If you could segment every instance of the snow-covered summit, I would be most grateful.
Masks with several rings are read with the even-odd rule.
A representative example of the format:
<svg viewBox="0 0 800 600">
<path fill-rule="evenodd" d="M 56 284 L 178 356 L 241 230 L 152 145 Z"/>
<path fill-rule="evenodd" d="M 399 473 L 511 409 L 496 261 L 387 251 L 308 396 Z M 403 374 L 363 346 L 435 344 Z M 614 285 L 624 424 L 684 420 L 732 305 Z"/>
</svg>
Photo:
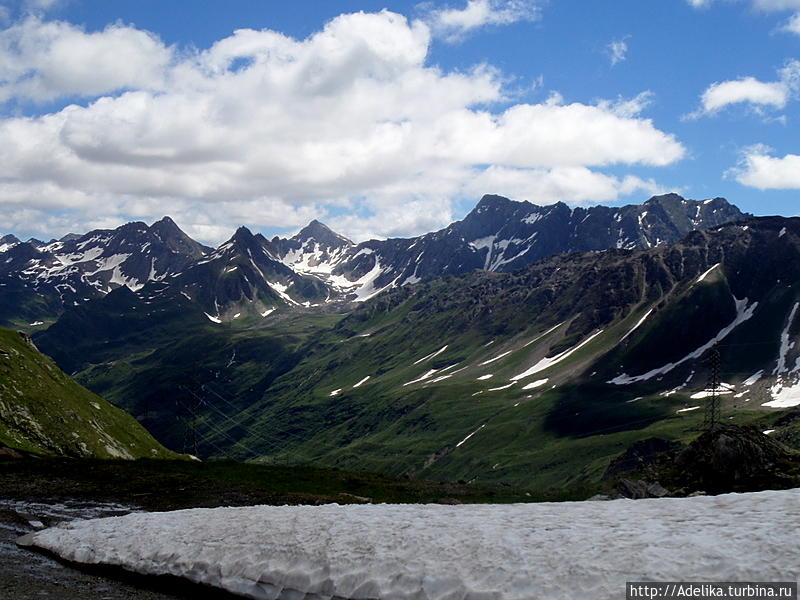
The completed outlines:
<svg viewBox="0 0 800 600">
<path fill-rule="evenodd" d="M 56 294 L 64 305 L 76 304 L 103 295 L 123 285 L 135 291 L 149 281 L 159 281 L 179 271 L 203 255 L 207 249 L 190 238 L 167 216 L 150 226 L 140 222 L 131 222 L 114 229 L 95 230 L 80 236 L 70 234 L 47 243 L 19 242 L 0 247 L 3 257 L 0 274 L 20 280 L 38 292 Z"/>
</svg>

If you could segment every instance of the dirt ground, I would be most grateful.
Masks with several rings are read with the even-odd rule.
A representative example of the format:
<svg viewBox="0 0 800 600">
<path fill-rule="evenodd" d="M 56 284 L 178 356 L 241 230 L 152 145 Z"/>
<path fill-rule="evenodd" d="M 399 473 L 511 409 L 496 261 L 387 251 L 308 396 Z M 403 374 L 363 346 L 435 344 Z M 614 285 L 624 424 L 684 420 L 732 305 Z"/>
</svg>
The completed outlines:
<svg viewBox="0 0 800 600">
<path fill-rule="evenodd" d="M 111 568 L 76 568 L 45 554 L 18 547 L 14 542 L 18 537 L 44 527 L 53 525 L 60 521 L 127 514 L 137 507 L 104 502 L 75 501 L 59 499 L 52 502 L 0 499 L 0 598 L 11 600 L 38 600 L 42 599 L 71 600 L 89 599 L 98 600 L 191 600 L 203 598 L 231 598 L 233 597 L 213 589 L 193 585 L 174 578 L 144 577 Z"/>
</svg>

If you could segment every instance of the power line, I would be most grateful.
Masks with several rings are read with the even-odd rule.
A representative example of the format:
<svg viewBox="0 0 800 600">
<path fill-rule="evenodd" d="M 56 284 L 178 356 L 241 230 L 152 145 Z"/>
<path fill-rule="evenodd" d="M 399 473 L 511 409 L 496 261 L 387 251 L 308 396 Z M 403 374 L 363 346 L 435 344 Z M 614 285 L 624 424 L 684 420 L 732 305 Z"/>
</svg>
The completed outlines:
<svg viewBox="0 0 800 600">
<path fill-rule="evenodd" d="M 721 359 L 719 351 L 716 344 L 709 356 L 708 361 L 710 370 L 708 384 L 706 390 L 709 394 L 703 424 L 703 428 L 708 431 L 712 430 L 721 420 L 721 411 L 719 394 L 720 388 L 720 367 Z"/>
</svg>

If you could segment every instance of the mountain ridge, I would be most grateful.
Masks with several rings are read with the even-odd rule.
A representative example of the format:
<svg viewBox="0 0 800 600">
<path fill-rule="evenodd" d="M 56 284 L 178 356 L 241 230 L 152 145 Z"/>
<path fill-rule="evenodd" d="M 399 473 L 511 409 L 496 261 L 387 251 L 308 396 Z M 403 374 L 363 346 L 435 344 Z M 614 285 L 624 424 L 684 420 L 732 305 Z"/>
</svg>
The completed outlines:
<svg viewBox="0 0 800 600">
<path fill-rule="evenodd" d="M 594 251 L 617 247 L 651 247 L 675 241 L 692 229 L 710 227 L 746 216 L 722 198 L 699 201 L 687 200 L 674 193 L 651 198 L 643 204 L 615 208 L 601 206 L 571 209 L 563 203 L 541 206 L 486 194 L 466 217 L 443 229 L 411 238 L 395 238 L 355 243 L 315 219 L 291 238 L 267 238 L 242 226 L 215 250 L 192 241 L 168 215 L 149 226 L 137 220 L 113 230 L 95 230 L 81 236 L 71 234 L 47 243 L 22 242 L 7 235 L 0 252 L 7 259 L 0 263 L 0 283 L 7 293 L 0 300 L 0 322 L 33 331 L 52 322 L 67 308 L 97 299 L 122 286 L 147 294 L 146 286 L 161 281 L 176 282 L 173 292 L 199 298 L 204 311 L 212 320 L 227 321 L 247 315 L 255 319 L 275 310 L 340 302 L 363 301 L 395 287 L 481 269 L 503 272 L 516 270 L 552 254 L 575 251 Z M 208 268 L 209 257 L 218 260 L 235 246 L 241 257 L 227 256 L 230 270 Z M 232 276 L 235 263 L 243 268 Z"/>
<path fill-rule="evenodd" d="M 182 397 L 175 380 L 191 380 L 194 392 L 183 401 L 198 403 L 197 427 L 228 456 L 279 462 L 315 462 L 329 466 L 375 470 L 395 475 L 551 485 L 591 481 L 625 445 L 649 435 L 683 440 L 702 423 L 708 351 L 717 341 L 733 392 L 723 397 L 725 415 L 768 428 L 800 393 L 800 349 L 791 344 L 800 331 L 800 219 L 756 217 L 706 230 L 690 232 L 680 243 L 648 249 L 624 249 L 555 255 L 508 274 L 479 270 L 394 289 L 357 305 L 345 314 L 283 313 L 255 325 L 235 322 L 232 331 L 181 309 L 175 321 L 137 321 L 117 336 L 100 329 L 75 351 L 73 330 L 89 331 L 102 320 L 98 311 L 122 290 L 82 310 L 83 316 L 35 336 L 42 348 L 75 369 L 81 382 L 141 416 L 143 397 L 152 405 L 161 403 L 162 423 L 174 423 L 167 399 Z M 173 445 L 180 430 L 160 431 Z M 108 307 L 108 323 L 118 323 L 117 314 Z"/>
</svg>

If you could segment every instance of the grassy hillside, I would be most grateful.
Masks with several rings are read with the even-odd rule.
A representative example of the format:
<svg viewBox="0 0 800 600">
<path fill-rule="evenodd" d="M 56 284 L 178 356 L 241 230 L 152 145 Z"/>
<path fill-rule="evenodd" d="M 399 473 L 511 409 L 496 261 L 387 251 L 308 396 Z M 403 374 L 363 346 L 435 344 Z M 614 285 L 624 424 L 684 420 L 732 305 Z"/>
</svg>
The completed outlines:
<svg viewBox="0 0 800 600">
<path fill-rule="evenodd" d="M 708 350 L 718 342 L 724 381 L 734 389 L 723 397 L 723 416 L 728 422 L 761 424 L 775 390 L 800 386 L 800 346 L 790 344 L 800 324 L 800 219 L 754 219 L 747 225 L 730 225 L 713 232 L 696 232 L 678 245 L 643 251 L 616 250 L 553 257 L 511 274 L 478 272 L 400 288 L 363 303 L 346 315 L 280 311 L 266 319 L 221 325 L 154 294 L 147 302 L 118 294 L 80 308 L 36 338 L 57 360 L 73 365 L 83 383 L 139 416 L 145 415 L 159 438 L 179 450 L 190 430 L 203 457 L 223 457 L 274 464 L 310 464 L 402 476 L 548 487 L 584 485 L 599 481 L 610 461 L 634 442 L 651 436 L 686 442 L 697 436 L 704 415 L 702 391 L 708 378 Z M 86 331 L 79 354 L 70 355 L 70 330 Z M 795 426 L 788 422 L 771 428 L 776 438 Z M 119 300 L 132 303 L 122 313 Z"/>
<path fill-rule="evenodd" d="M 75 457 L 116 458 L 166 458 L 175 456 L 155 441 L 135 419 L 79 385 L 59 369 L 52 361 L 37 350 L 27 336 L 12 330 L 0 329 L 0 444 L 40 454 Z"/>
</svg>

